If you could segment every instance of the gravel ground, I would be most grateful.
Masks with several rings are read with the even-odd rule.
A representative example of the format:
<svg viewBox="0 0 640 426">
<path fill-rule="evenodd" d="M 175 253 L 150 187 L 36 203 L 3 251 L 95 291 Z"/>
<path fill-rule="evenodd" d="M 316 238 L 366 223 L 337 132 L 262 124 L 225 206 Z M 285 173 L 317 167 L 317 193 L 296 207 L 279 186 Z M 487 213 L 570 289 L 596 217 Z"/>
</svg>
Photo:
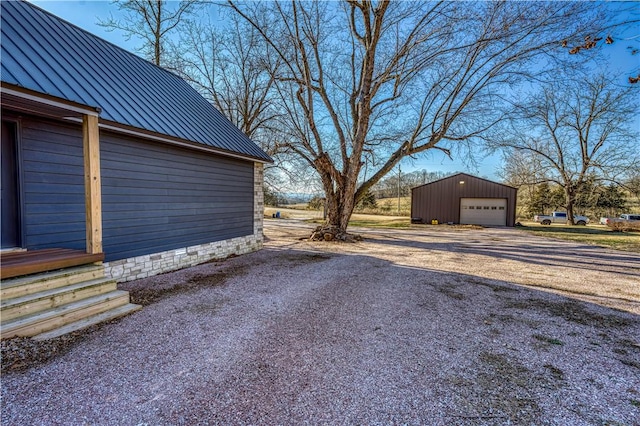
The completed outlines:
<svg viewBox="0 0 640 426">
<path fill-rule="evenodd" d="M 42 344 L 19 338 L 3 342 L 2 425 L 68 424 L 117 425 L 266 424 L 589 425 L 640 425 L 640 258 L 634 254 L 533 237 L 511 229 L 459 229 L 446 226 L 407 231 L 361 230 L 366 241 L 353 244 L 313 243 L 301 240 L 312 227 L 291 221 L 267 221 L 264 251 L 121 285 L 144 309 L 125 318 Z"/>
</svg>

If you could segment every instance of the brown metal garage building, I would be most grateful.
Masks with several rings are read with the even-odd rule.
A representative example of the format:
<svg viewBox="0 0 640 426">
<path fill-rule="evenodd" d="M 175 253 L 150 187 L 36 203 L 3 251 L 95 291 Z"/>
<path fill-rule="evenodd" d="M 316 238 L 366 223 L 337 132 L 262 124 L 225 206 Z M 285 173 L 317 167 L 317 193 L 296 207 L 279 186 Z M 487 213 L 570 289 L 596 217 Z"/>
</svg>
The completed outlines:
<svg viewBox="0 0 640 426">
<path fill-rule="evenodd" d="M 443 179 L 412 188 L 411 211 L 412 222 L 431 223 L 434 219 L 440 223 L 471 224 L 493 226 L 514 226 L 517 189 L 509 186 L 466 174 L 460 173 Z"/>
</svg>

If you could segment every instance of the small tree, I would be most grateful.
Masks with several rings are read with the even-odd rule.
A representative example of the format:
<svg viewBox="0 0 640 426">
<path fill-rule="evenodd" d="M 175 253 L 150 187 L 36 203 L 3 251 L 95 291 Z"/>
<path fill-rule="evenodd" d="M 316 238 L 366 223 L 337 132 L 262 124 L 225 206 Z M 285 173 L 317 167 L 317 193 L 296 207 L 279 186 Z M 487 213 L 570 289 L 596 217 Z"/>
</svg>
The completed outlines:
<svg viewBox="0 0 640 426">
<path fill-rule="evenodd" d="M 584 214 L 585 211 L 594 209 L 598 201 L 600 193 L 601 185 L 596 180 L 595 176 L 592 175 L 585 178 L 579 187 L 577 188 L 574 206 L 580 214 Z"/>
<path fill-rule="evenodd" d="M 377 202 L 374 194 L 370 191 L 368 191 L 365 195 L 359 202 L 356 207 L 356 209 L 373 209 L 377 208 Z"/>
<path fill-rule="evenodd" d="M 322 197 L 316 196 L 309 200 L 308 205 L 308 209 L 315 210 L 319 210 L 323 209 L 325 203 L 325 199 Z"/>
<path fill-rule="evenodd" d="M 502 157 L 502 167 L 498 174 L 506 185 L 518 188 L 516 208 L 518 216 L 531 216 L 542 213 L 546 213 L 545 209 L 548 204 L 547 197 L 537 193 L 539 184 L 546 182 L 546 178 L 541 175 L 541 168 L 536 158 L 528 153 L 517 150 L 504 150 Z"/>
<path fill-rule="evenodd" d="M 272 190 L 269 186 L 265 185 L 263 187 L 264 200 L 264 204 L 270 206 L 277 207 L 279 204 L 279 198 L 277 193 Z"/>
<path fill-rule="evenodd" d="M 563 194 L 561 188 L 557 187 L 552 188 L 546 181 L 536 186 L 531 197 L 526 206 L 529 214 L 532 216 L 538 214 L 547 214 L 551 211 L 554 210 L 563 204 Z"/>
<path fill-rule="evenodd" d="M 632 196 L 637 197 L 635 198 L 640 198 L 640 170 L 638 170 L 632 174 L 632 177 L 627 180 L 622 186 L 628 190 Z"/>
<path fill-rule="evenodd" d="M 605 187 L 600 187 L 599 195 L 595 206 L 599 214 L 610 216 L 616 216 L 624 212 L 627 207 L 627 200 L 625 195 L 621 188 L 617 185 L 613 183 Z"/>
</svg>

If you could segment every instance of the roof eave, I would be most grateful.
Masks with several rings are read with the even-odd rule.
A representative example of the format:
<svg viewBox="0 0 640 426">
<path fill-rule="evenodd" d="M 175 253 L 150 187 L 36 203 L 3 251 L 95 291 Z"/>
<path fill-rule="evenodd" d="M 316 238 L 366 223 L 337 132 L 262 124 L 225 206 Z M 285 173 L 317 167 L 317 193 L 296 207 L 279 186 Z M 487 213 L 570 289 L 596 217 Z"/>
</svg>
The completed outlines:
<svg viewBox="0 0 640 426">
<path fill-rule="evenodd" d="M 430 185 L 450 179 L 454 179 L 458 176 L 463 175 L 476 179 L 482 180 L 493 184 L 503 186 L 511 189 L 518 190 L 518 188 L 498 182 L 487 179 L 469 174 L 464 172 L 459 172 L 452 175 L 430 182 L 411 188 L 411 190 L 417 189 L 425 186 Z"/>
<path fill-rule="evenodd" d="M 101 109 L 98 107 L 86 105 L 31 90 L 2 81 L 0 88 L 0 100 L 3 107 L 12 108 L 27 113 L 39 115 L 46 115 L 52 117 L 70 116 L 79 117 L 83 115 L 88 115 L 99 116 Z"/>
<path fill-rule="evenodd" d="M 76 122 L 80 122 L 83 115 L 99 116 L 101 109 L 40 93 L 4 82 L 0 86 L 1 106 L 25 113 Z M 108 120 L 99 119 L 99 128 L 164 143 L 207 152 L 228 157 L 266 164 L 275 162 L 270 157 L 266 158 L 256 157 L 217 148 L 201 143 L 187 140 L 137 128 Z"/>
<path fill-rule="evenodd" d="M 201 143 L 178 138 L 141 129 L 115 122 L 104 120 L 100 120 L 99 127 L 102 129 L 156 141 L 186 148 L 194 149 L 228 157 L 266 164 L 275 162 L 269 157 L 268 159 L 246 155 L 239 153 L 225 150 L 217 148 Z"/>
</svg>

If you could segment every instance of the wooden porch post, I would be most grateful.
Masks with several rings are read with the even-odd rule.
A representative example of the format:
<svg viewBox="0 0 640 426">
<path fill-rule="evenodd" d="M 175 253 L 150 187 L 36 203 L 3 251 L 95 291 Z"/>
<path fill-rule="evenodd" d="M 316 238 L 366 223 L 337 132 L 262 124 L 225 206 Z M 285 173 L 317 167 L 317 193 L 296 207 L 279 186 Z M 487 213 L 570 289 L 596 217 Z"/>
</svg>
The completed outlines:
<svg viewBox="0 0 640 426">
<path fill-rule="evenodd" d="M 86 250 L 88 254 L 102 253 L 102 219 L 101 196 L 100 157 L 99 131 L 98 124 L 98 116 L 94 115 L 83 115 L 83 145 L 84 159 L 85 193 L 86 231 Z"/>
</svg>

